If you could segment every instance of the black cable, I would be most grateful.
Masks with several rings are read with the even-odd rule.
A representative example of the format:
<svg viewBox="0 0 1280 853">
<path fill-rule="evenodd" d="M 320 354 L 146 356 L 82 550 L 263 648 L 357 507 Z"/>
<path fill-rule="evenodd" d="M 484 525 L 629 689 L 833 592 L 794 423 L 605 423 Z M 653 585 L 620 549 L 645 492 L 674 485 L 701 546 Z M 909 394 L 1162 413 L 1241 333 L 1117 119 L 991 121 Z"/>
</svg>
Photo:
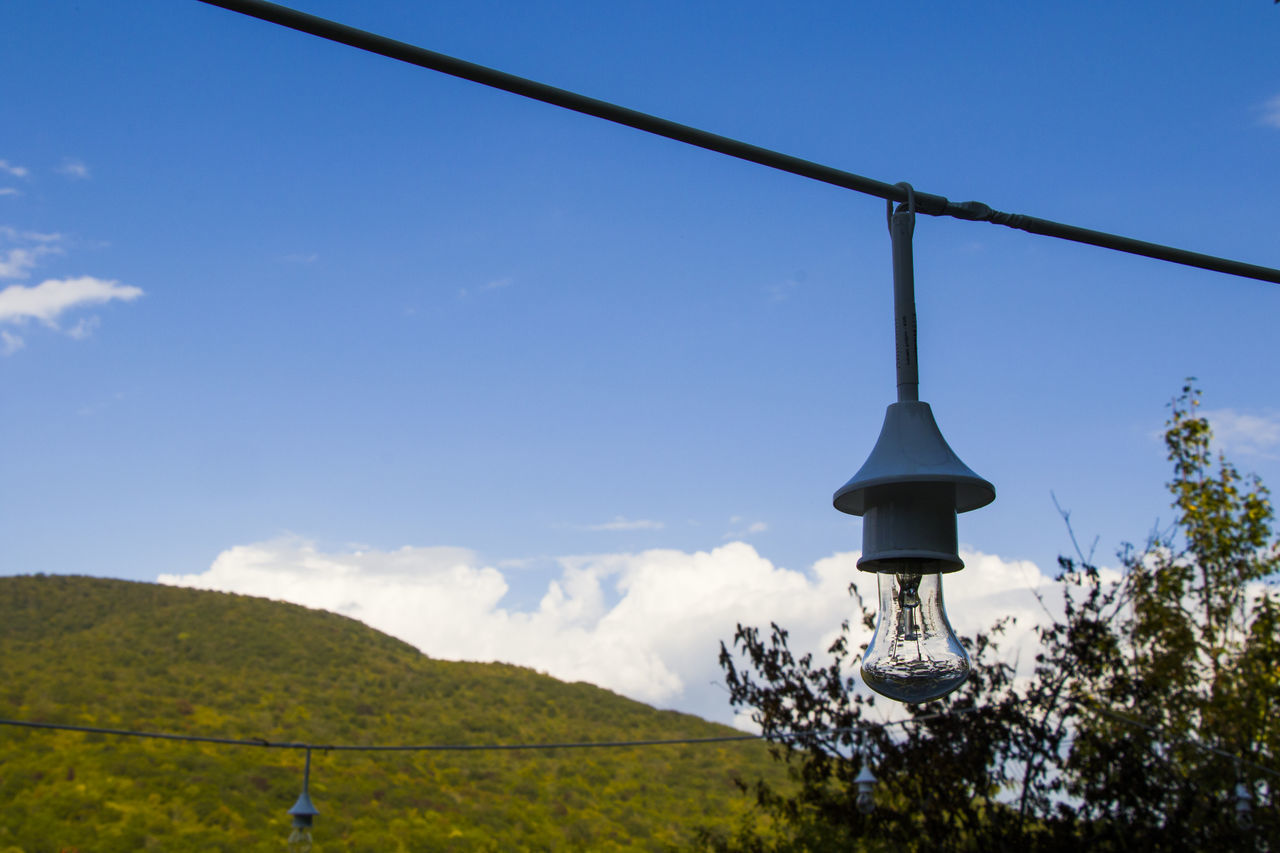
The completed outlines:
<svg viewBox="0 0 1280 853">
<path fill-rule="evenodd" d="M 129 730 L 66 724 L 0 719 L 0 726 L 7 726 L 119 736 L 265 748 L 335 751 L 500 751 L 640 747 L 768 740 L 790 740 L 848 733 L 855 734 L 867 731 L 927 721 L 953 715 L 975 711 L 976 706 L 880 723 L 868 723 L 861 726 L 802 732 L 780 733 L 771 736 L 748 734 L 691 738 L 655 739 L 646 740 L 508 744 L 459 744 L 393 745 L 319 744 L 290 741 L 272 741 L 262 738 L 240 739 Z"/>
<path fill-rule="evenodd" d="M 900 186 L 851 173 L 725 137 L 675 122 L 364 31 L 263 0 L 199 0 L 201 2 L 394 59 L 678 141 L 818 181 L 897 202 L 907 202 L 907 194 Z M 918 213 L 994 223 L 1040 235 L 1048 236 L 1199 268 L 1280 284 L 1280 270 L 1139 240 L 1026 215 L 1001 212 L 981 202 L 953 202 L 940 195 L 918 192 L 914 193 Z"/>
<path fill-rule="evenodd" d="M 1226 751 L 1206 744 L 1191 736 L 1171 736 L 1158 727 L 1147 724 L 1101 706 L 1094 701 L 1081 701 L 1081 706 L 1094 712 L 1171 740 L 1180 740 L 1207 752 L 1232 761 L 1239 765 L 1243 765 L 1280 779 L 1280 772 L 1259 764 Z"/>
<path fill-rule="evenodd" d="M 193 742 L 201 742 L 225 745 L 304 749 L 309 745 L 299 743 L 272 742 L 265 739 L 236 739 L 207 736 L 148 732 L 76 725 L 14 720 L 0 720 L 0 725 L 48 730 L 56 730 L 95 734 Z"/>
<path fill-rule="evenodd" d="M 688 738 L 656 739 L 625 741 L 603 741 L 503 744 L 413 744 L 393 745 L 317 744 L 293 741 L 273 741 L 263 738 L 234 739 L 209 736 L 154 732 L 32 721 L 0 719 L 0 725 L 36 729 L 249 747 L 306 750 L 387 752 L 392 751 L 512 751 L 605 748 L 629 748 L 674 745 L 688 745 L 766 740 L 784 741 L 843 734 L 860 734 L 868 731 L 925 722 L 980 711 L 977 705 L 890 721 L 864 724 L 858 726 L 763 735 L 749 734 Z M 1198 748 L 1267 774 L 1280 778 L 1280 772 L 1203 743 L 1191 737 L 1184 737 L 1185 741 Z M 1167 737 L 1160 729 L 1103 707 L 1092 701 L 1081 701 L 1082 707 L 1132 726 Z"/>
</svg>

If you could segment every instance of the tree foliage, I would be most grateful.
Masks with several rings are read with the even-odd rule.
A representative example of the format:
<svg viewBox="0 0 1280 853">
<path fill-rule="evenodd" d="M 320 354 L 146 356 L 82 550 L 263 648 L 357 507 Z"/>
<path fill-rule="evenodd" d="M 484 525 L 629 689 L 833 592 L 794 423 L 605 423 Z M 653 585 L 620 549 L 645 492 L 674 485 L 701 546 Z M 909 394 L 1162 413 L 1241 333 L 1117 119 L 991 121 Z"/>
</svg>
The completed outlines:
<svg viewBox="0 0 1280 853">
<path fill-rule="evenodd" d="M 1210 449 L 1211 426 L 1199 412 L 1199 392 L 1189 383 L 1172 404 L 1164 438 L 1172 466 L 1173 526 L 1152 534 L 1143 547 L 1122 549 L 1119 571 L 1103 569 L 1086 553 L 1060 558 L 1061 611 L 1037 631 L 1040 642 L 1033 673 L 1020 678 L 998 652 L 1004 623 L 964 642 L 974 663 L 973 676 L 961 689 L 937 701 L 906 707 L 902 726 L 868 726 L 879 699 L 860 688 L 852 674 L 857 657 L 847 623 L 824 664 L 792 653 L 784 628 L 739 627 L 730 649 L 722 645 L 721 658 L 733 705 L 750 709 L 798 786 L 790 793 L 763 781 L 751 788 L 759 809 L 781 828 L 773 838 L 762 837 L 749 821 L 731 832 L 703 832 L 702 845 L 716 851 L 812 850 L 1268 850 L 1280 844 L 1280 759 L 1280 598 L 1275 585 L 1280 559 L 1268 490 Z M 857 810 L 855 778 L 865 759 L 879 778 L 870 815 Z M 862 607 L 863 629 L 874 628 L 874 618 Z M 1248 795 L 1248 812 L 1238 812 L 1240 792 Z"/>
</svg>

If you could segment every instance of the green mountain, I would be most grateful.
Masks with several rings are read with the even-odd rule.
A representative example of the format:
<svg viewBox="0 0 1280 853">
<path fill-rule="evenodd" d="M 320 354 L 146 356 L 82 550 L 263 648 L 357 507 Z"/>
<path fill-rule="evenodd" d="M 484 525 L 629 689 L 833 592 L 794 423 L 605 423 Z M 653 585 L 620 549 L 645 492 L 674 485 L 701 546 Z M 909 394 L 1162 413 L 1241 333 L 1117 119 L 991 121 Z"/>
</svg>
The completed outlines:
<svg viewBox="0 0 1280 853">
<path fill-rule="evenodd" d="M 437 661 L 348 617 L 251 597 L 87 577 L 0 577 L 0 718 L 139 730 L 325 744 L 467 744 L 602 741 L 720 736 L 734 731 L 689 715 L 659 710 L 584 683 L 567 683 L 511 665 Z M 317 808 L 315 851 L 538 850 L 660 850 L 687 846 L 699 826 L 729 828 L 751 807 L 732 781 L 781 776 L 762 743 L 744 742 L 618 749 L 480 752 L 312 752 L 311 793 Z M 154 740 L 0 726 L 0 853 L 285 850 L 290 809 L 301 788 L 303 751 Z"/>
</svg>

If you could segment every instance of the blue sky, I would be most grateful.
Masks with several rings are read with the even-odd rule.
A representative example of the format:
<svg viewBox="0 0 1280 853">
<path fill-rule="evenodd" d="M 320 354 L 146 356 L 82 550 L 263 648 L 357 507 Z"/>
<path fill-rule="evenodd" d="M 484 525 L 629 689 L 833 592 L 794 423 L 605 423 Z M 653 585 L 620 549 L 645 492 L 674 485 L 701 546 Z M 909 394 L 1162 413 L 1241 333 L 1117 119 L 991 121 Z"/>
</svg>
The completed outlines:
<svg viewBox="0 0 1280 853">
<path fill-rule="evenodd" d="M 0 71 L 8 84 L 0 151 L 0 438 L 5 447 L 0 572 L 199 578 L 242 557 L 268 577 L 220 583 L 397 624 L 396 597 L 360 604 L 359 589 L 422 569 L 438 601 L 473 582 L 487 590 L 476 607 L 534 625 L 556 594 L 580 609 L 558 617 L 591 644 L 602 624 L 621 621 L 648 571 L 669 558 L 691 573 L 710 554 L 728 575 L 744 560 L 820 596 L 848 581 L 819 582 L 821 560 L 859 548 L 859 523 L 832 510 L 829 496 L 864 461 L 894 393 L 889 255 L 883 202 L 672 143 L 183 0 L 94 3 L 10 3 L 0 14 Z M 894 7 L 883 4 L 371 2 L 306 0 L 298 8 L 456 56 L 921 191 L 1278 267 L 1276 198 L 1280 196 L 1280 10 L 1270 3 L 988 4 Z M 1070 544 L 1051 491 L 1103 557 L 1170 519 L 1160 427 L 1184 376 L 1198 376 L 1228 452 L 1240 467 L 1280 482 L 1280 380 L 1275 369 L 1280 288 L 979 224 L 920 217 L 915 238 L 922 394 L 960 458 L 998 487 L 997 503 L 959 519 L 967 549 L 1046 574 Z M 562 675 L 592 673 L 500 648 L 432 649 L 427 653 L 514 658 Z M 348 578 L 353 586 L 322 602 L 306 599 L 310 571 Z M 685 687 L 630 695 L 717 714 Z M 771 591 L 738 619 L 771 619 Z M 785 617 L 829 619 L 829 611 L 780 608 Z M 695 587 L 652 595 L 728 595 Z"/>
</svg>

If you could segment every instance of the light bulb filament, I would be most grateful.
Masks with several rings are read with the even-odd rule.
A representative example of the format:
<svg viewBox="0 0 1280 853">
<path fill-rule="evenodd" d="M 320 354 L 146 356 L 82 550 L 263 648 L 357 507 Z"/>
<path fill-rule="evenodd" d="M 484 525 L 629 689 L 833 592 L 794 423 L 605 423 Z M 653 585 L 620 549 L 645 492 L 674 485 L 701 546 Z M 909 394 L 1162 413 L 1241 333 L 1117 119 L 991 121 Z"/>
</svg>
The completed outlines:
<svg viewBox="0 0 1280 853">
<path fill-rule="evenodd" d="M 899 627 L 901 639 L 909 641 L 919 641 L 919 633 L 917 622 L 920 599 L 918 593 L 918 589 L 921 578 L 920 574 L 903 574 L 898 576 L 899 591 L 898 602 L 903 611 L 903 617 Z"/>
</svg>

